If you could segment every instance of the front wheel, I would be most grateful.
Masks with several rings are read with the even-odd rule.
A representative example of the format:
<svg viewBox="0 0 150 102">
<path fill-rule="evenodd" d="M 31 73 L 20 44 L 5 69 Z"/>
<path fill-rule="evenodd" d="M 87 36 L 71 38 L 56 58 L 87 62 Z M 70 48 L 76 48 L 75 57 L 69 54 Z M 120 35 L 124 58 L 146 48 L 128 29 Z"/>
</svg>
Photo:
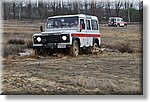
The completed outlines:
<svg viewBox="0 0 150 102">
<path fill-rule="evenodd" d="M 120 24 L 117 24 L 117 27 L 120 27 Z"/>
<path fill-rule="evenodd" d="M 42 55 L 44 52 L 44 50 L 42 49 L 34 49 L 35 53 L 35 55 Z"/>
<path fill-rule="evenodd" d="M 34 49 L 35 55 L 44 55 L 44 56 L 48 55 L 48 50 L 44 49 Z"/>
<path fill-rule="evenodd" d="M 79 55 L 79 51 L 80 47 L 79 49 L 79 44 L 77 40 L 74 40 L 72 46 L 70 46 L 70 55 L 75 57 Z"/>
</svg>

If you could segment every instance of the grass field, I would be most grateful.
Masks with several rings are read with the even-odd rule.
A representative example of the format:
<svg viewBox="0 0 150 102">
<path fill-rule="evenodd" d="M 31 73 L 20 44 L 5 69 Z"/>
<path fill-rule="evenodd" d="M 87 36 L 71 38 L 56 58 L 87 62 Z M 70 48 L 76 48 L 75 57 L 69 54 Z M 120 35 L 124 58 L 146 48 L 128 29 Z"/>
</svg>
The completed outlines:
<svg viewBox="0 0 150 102">
<path fill-rule="evenodd" d="M 100 25 L 100 29 L 102 36 L 102 46 L 117 49 L 120 51 L 119 52 L 105 51 L 103 53 L 91 54 L 87 54 L 79 55 L 78 57 L 74 58 L 64 54 L 58 54 L 51 56 L 36 56 L 32 55 L 26 56 L 19 56 L 18 53 L 23 51 L 28 50 L 32 51 L 32 49 L 27 48 L 26 43 L 30 41 L 33 33 L 39 32 L 39 26 L 44 25 L 44 21 L 4 21 L 4 32 L 3 51 L 4 55 L 3 62 L 4 67 L 3 70 L 3 79 L 4 77 L 3 83 L 4 87 L 3 88 L 3 94 L 101 94 L 143 94 L 143 86 L 142 88 L 143 83 L 142 79 L 143 75 L 142 60 L 142 26 L 140 25 L 130 25 L 126 28 L 127 27 L 109 27 L 104 25 Z M 25 45 L 8 44 L 9 39 L 21 39 L 25 41 Z M 121 49 L 127 49 L 127 52 L 123 53 L 121 51 L 120 53 Z M 128 49 L 133 50 L 128 53 Z"/>
</svg>

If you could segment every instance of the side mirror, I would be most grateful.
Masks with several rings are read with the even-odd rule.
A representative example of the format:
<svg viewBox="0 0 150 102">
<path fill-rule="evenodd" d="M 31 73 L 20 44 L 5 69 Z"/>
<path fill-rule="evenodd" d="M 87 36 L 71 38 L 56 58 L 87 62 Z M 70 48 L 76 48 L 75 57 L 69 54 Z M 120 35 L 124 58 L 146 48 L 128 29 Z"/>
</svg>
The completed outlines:
<svg viewBox="0 0 150 102">
<path fill-rule="evenodd" d="M 40 31 L 43 32 L 43 26 L 40 26 Z"/>
</svg>

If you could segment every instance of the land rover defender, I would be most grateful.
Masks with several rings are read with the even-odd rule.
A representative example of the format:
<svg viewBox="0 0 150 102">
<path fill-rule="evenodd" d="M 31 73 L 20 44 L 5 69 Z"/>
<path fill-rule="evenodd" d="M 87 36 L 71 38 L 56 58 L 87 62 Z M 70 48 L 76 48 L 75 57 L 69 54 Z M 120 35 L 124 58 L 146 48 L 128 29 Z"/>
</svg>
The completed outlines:
<svg viewBox="0 0 150 102">
<path fill-rule="evenodd" d="M 126 26 L 127 28 L 127 22 L 124 22 L 123 18 L 119 17 L 109 17 L 108 27 L 109 26 L 123 27 Z"/>
<path fill-rule="evenodd" d="M 42 26 L 40 27 L 41 33 L 39 33 L 33 34 L 32 38 L 33 44 L 33 49 L 35 50 L 35 54 L 38 54 L 43 53 L 46 51 L 51 51 L 54 49 L 69 49 L 70 54 L 73 56 L 78 56 L 82 48 L 83 49 L 84 49 L 95 46 L 100 46 L 101 42 L 101 34 L 100 34 L 98 18 L 95 16 L 86 15 L 82 14 L 78 14 L 76 15 L 70 15 L 56 16 L 50 17 L 48 18 L 45 26 L 43 30 L 43 28 Z"/>
</svg>

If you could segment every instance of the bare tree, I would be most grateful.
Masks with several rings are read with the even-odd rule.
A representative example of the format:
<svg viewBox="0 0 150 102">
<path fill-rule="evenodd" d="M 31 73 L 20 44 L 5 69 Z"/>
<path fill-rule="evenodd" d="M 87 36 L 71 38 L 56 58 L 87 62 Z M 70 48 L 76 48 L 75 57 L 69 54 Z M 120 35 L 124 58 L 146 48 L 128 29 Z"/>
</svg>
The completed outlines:
<svg viewBox="0 0 150 102">
<path fill-rule="evenodd" d="M 81 1 L 75 0 L 72 2 L 72 0 L 54 0 L 50 1 L 40 0 L 35 0 L 35 2 L 32 2 L 32 0 L 28 0 L 23 2 L 22 4 L 22 1 L 15 0 L 17 1 L 11 0 L 13 1 L 7 2 L 8 1 L 3 1 L 4 19 L 20 19 L 18 20 L 27 19 L 44 19 L 48 17 L 49 16 L 67 14 L 77 14 L 84 13 L 82 14 L 96 15 L 101 21 L 101 19 L 106 20 L 111 16 L 120 16 L 125 18 L 128 22 L 133 21 L 143 21 L 139 18 L 142 18 L 142 9 L 140 9 L 140 1 L 138 0 L 136 0 L 136 3 L 126 0 L 124 2 L 121 0 L 117 0 L 113 1 L 109 0 L 85 0 Z M 136 8 L 139 6 L 139 9 Z M 135 17 L 136 15 L 136 19 Z"/>
<path fill-rule="evenodd" d="M 8 16 L 8 12 L 9 14 L 8 9 L 8 5 L 7 7 L 8 3 L 4 2 L 3 1 L 3 6 L 4 16 L 4 20 L 6 20 Z"/>
<path fill-rule="evenodd" d="M 110 0 L 106 2 L 105 5 L 106 15 L 106 19 L 109 19 L 107 18 L 111 16 L 111 9 L 110 4 L 111 4 Z"/>
<path fill-rule="evenodd" d="M 87 1 L 84 2 L 84 6 L 85 8 L 84 13 L 87 14 L 88 6 L 88 5 Z"/>
<path fill-rule="evenodd" d="M 119 16 L 121 7 L 122 7 L 123 3 L 119 0 L 118 1 L 117 0 L 115 4 L 116 16 Z"/>
<path fill-rule="evenodd" d="M 32 17 L 32 7 L 31 0 L 28 0 L 27 9 L 27 13 L 29 14 L 27 14 L 29 19 L 33 18 Z"/>
<path fill-rule="evenodd" d="M 43 11 L 44 13 L 43 7 L 44 9 L 44 5 L 42 0 L 40 0 L 38 4 L 38 15 L 40 19 L 42 19 L 44 14 Z"/>
<path fill-rule="evenodd" d="M 51 7 L 53 15 L 56 15 L 56 1 L 54 0 L 55 1 L 51 2 Z"/>
<path fill-rule="evenodd" d="M 90 6 L 92 16 L 93 15 L 95 15 L 96 11 L 95 13 L 96 7 L 96 2 L 95 1 L 91 1 Z"/>
<path fill-rule="evenodd" d="M 73 4 L 73 14 L 81 13 L 80 12 L 79 3 L 77 2 L 73 2 L 72 6 Z"/>
<path fill-rule="evenodd" d="M 13 11 L 13 19 L 16 19 L 16 4 L 14 0 L 12 6 L 13 4 L 13 9 L 12 7 Z"/>
<path fill-rule="evenodd" d="M 139 3 L 139 8 L 140 20 L 142 23 L 143 19 L 143 1 L 142 1 L 140 2 Z"/>
<path fill-rule="evenodd" d="M 23 5 L 21 1 L 18 6 L 19 10 L 18 15 L 19 20 L 23 19 L 22 18 L 22 7 Z"/>
</svg>

